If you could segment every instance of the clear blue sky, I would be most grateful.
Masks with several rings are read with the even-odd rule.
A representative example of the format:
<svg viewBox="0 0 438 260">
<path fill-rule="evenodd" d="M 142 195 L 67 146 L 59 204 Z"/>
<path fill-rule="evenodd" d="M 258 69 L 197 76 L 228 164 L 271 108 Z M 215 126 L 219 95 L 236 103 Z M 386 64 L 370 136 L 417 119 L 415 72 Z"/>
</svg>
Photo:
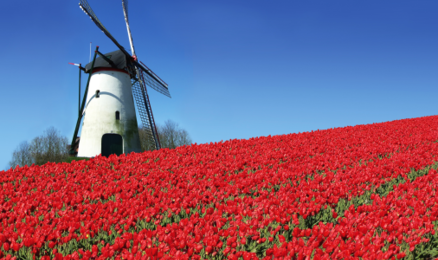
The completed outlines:
<svg viewBox="0 0 438 260">
<path fill-rule="evenodd" d="M 159 125 L 170 118 L 189 132 L 194 142 L 201 143 L 239 138 L 282 134 L 432 115 L 437 115 L 438 79 L 438 1 L 366 0 L 307 1 L 285 0 L 165 0 L 159 1 L 129 0 L 130 22 L 138 57 L 169 84 L 172 98 L 168 98 L 150 90 L 151 101 L 156 121 Z M 21 141 L 30 140 L 52 125 L 71 140 L 77 116 L 77 69 L 67 62 L 88 63 L 90 41 L 103 52 L 109 52 L 117 49 L 78 7 L 78 0 L 18 1 L 4 1 L 0 10 L 0 40 L 1 132 L 0 169 L 6 169 L 13 151 Z M 108 30 L 129 50 L 129 46 L 120 0 L 89 0 L 90 5 Z"/>
</svg>

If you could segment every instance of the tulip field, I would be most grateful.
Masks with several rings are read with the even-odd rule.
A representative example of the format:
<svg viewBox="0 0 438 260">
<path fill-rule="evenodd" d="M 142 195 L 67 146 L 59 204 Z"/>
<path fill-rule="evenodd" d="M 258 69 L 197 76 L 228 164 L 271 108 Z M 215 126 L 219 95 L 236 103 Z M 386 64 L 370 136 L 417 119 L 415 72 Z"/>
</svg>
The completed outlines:
<svg viewBox="0 0 438 260">
<path fill-rule="evenodd" d="M 25 166 L 0 172 L 0 259 L 434 259 L 438 252 L 438 116 L 425 117 L 284 135 L 200 144 L 127 155 L 104 157 L 99 156 L 87 161 L 74 161 L 70 163 L 48 163 L 42 166 Z"/>
</svg>

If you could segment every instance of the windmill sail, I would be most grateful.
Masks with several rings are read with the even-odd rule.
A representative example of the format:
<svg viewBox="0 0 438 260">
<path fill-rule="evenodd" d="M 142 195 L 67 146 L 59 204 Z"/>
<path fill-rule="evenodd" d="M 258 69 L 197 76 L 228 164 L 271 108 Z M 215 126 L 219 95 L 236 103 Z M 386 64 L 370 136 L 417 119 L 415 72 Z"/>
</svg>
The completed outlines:
<svg viewBox="0 0 438 260">
<path fill-rule="evenodd" d="M 153 116 L 152 110 L 151 108 L 149 99 L 145 85 L 140 81 L 134 81 L 132 85 L 133 96 L 137 106 L 137 111 L 139 115 L 144 129 L 146 134 L 145 146 L 148 148 L 160 149 L 161 147 L 158 134 Z"/>
<path fill-rule="evenodd" d="M 124 14 L 125 20 L 126 25 L 128 34 L 129 42 L 130 42 L 131 52 L 134 57 L 136 57 L 135 50 L 133 45 L 133 41 L 131 31 L 130 29 L 128 15 L 127 0 L 122 0 L 122 6 Z"/>
<path fill-rule="evenodd" d="M 118 43 L 115 39 L 103 25 L 97 17 L 86 0 L 80 0 L 79 6 L 90 18 L 98 27 L 100 29 L 105 33 L 105 35 L 113 41 L 119 49 L 123 51 L 125 54 L 129 56 L 129 53 L 125 50 L 123 46 Z"/>
<path fill-rule="evenodd" d="M 142 70 L 142 75 L 145 79 L 145 84 L 160 93 L 170 98 L 171 97 L 170 93 L 168 89 L 168 85 L 143 63 L 142 64 L 141 60 L 138 67 Z"/>
<path fill-rule="evenodd" d="M 144 78 L 144 83 L 158 92 L 170 97 L 170 94 L 168 90 L 168 85 L 151 70 L 143 63 L 141 62 L 134 61 L 137 68 L 137 74 L 142 73 L 141 77 Z M 122 5 L 124 13 L 125 21 L 127 29 L 131 50 L 132 55 L 136 58 L 135 48 L 134 47 L 133 40 L 129 24 L 128 13 L 128 0 L 122 0 Z M 136 75 L 139 77 L 141 75 Z"/>
<path fill-rule="evenodd" d="M 122 4 L 124 11 L 126 14 L 126 18 L 128 18 L 128 0 L 122 0 Z"/>
</svg>

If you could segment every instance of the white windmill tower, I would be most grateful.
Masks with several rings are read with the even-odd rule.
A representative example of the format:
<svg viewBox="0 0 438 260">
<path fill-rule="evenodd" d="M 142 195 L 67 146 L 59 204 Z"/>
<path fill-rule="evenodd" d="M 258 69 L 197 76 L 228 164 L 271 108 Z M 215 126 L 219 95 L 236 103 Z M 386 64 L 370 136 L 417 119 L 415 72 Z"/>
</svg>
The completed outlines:
<svg viewBox="0 0 438 260">
<path fill-rule="evenodd" d="M 141 151 L 136 114 L 135 103 L 143 125 L 146 129 L 148 141 L 154 145 L 156 150 L 161 148 L 147 92 L 146 85 L 169 97 L 168 85 L 146 66 L 137 60 L 128 20 L 127 5 L 127 0 L 121 0 L 131 48 L 132 56 L 123 48 L 105 28 L 94 13 L 86 0 L 80 0 L 79 6 L 104 33 L 115 43 L 119 50 L 104 54 L 100 53 L 97 46 L 93 60 L 83 68 L 78 64 L 80 69 L 89 74 L 86 90 L 83 100 L 79 107 L 79 115 L 71 146 L 71 153 L 74 155 L 78 146 L 77 157 L 92 157 L 100 154 L 104 155 L 128 153 Z M 83 121 L 80 139 L 76 137 L 83 117 Z"/>
</svg>

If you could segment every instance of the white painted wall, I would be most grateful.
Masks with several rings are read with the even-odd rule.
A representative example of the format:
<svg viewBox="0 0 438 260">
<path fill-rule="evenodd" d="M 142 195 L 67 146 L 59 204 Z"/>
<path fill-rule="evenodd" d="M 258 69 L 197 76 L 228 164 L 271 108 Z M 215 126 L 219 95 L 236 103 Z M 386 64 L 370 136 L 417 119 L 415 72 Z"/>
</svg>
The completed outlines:
<svg viewBox="0 0 438 260">
<path fill-rule="evenodd" d="M 141 152 L 140 142 L 132 92 L 130 78 L 128 74 L 117 71 L 98 71 L 91 76 L 87 98 L 87 102 L 84 111 L 85 112 L 80 138 L 78 157 L 92 157 L 101 154 L 101 144 L 102 136 L 107 133 L 116 133 L 122 135 L 123 141 L 124 153 L 127 154 L 133 152 Z M 116 120 L 115 114 L 116 110 L 120 112 L 120 120 Z M 98 99 L 96 97 L 96 90 L 100 91 Z"/>
</svg>

